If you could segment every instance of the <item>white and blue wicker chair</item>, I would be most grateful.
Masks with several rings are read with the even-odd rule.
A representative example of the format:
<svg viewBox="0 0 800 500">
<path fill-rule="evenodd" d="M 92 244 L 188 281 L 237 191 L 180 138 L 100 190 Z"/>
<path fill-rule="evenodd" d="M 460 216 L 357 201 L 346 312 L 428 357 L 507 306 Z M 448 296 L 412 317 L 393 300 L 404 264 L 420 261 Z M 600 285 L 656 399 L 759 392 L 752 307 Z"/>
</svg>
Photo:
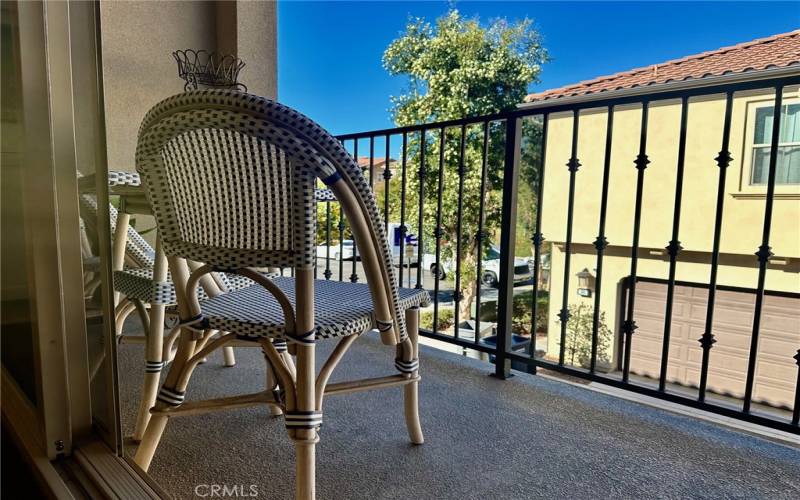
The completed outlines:
<svg viewBox="0 0 800 500">
<path fill-rule="evenodd" d="M 177 300 L 174 286 L 168 273 L 164 281 L 154 279 L 156 253 L 152 246 L 131 226 L 127 226 L 123 269 L 113 272 L 113 290 L 121 296 L 115 310 L 115 323 L 116 337 L 119 342 L 132 342 L 143 340 L 145 345 L 144 377 L 141 402 L 132 438 L 135 442 L 141 439 L 149 417 L 149 409 L 153 406 L 158 390 L 160 372 L 174 354 L 173 345 L 180 330 L 175 325 L 165 337 L 163 321 L 158 324 L 152 324 L 150 311 L 155 305 L 165 308 L 167 319 L 177 317 Z M 253 281 L 242 276 L 213 272 L 197 291 L 200 299 L 253 285 Z M 80 206 L 82 217 L 91 232 L 96 235 L 97 200 L 93 194 L 83 193 L 80 198 Z M 109 188 L 141 186 L 139 175 L 135 173 L 110 171 L 109 176 Z M 136 310 L 143 326 L 144 337 L 126 335 L 123 329 L 126 318 Z M 86 287 L 87 296 L 91 296 L 99 282 L 99 260 L 90 257 L 84 261 L 84 270 L 96 276 Z M 119 214 L 115 206 L 109 205 L 110 228 L 113 235 L 117 232 Z M 227 345 L 224 350 L 224 366 L 233 366 L 235 362 L 233 348 Z M 95 360 L 91 372 L 93 378 L 102 364 L 104 356 L 100 356 Z M 91 187 L 94 182 L 92 178 L 84 177 L 84 184 Z"/>
<path fill-rule="evenodd" d="M 323 396 L 384 387 L 404 387 L 406 424 L 412 443 L 423 443 L 418 414 L 418 341 L 419 307 L 430 300 L 425 291 L 398 289 L 391 256 L 373 194 L 358 165 L 337 140 L 310 119 L 283 105 L 249 94 L 220 90 L 186 92 L 162 101 L 147 114 L 140 129 L 135 166 L 144 180 L 176 288 L 182 327 L 177 352 L 152 411 L 152 417 L 134 459 L 146 471 L 169 418 L 227 408 L 264 404 L 281 409 L 287 430 L 296 447 L 296 498 L 315 497 L 315 447 L 322 418 Z M 214 400 L 183 402 L 192 370 L 205 355 L 229 343 L 244 340 L 261 345 L 269 368 L 279 379 L 263 392 Z M 367 285 L 314 279 L 315 249 L 315 184 L 318 177 L 330 188 L 350 222 L 367 278 Z M 384 344 L 395 346 L 395 374 L 377 378 L 328 384 L 330 374 L 358 335 L 377 329 Z M 201 278 L 208 273 L 221 271 L 250 278 L 259 284 L 199 302 L 195 291 Z M 340 341 L 317 375 L 315 371 L 315 342 L 333 337 Z M 295 277 L 269 279 L 251 270 L 262 267 L 294 268 Z M 210 330 L 230 331 L 198 351 L 194 346 Z M 287 362 L 288 354 L 279 352 L 275 342 L 288 342 L 289 351 L 296 355 L 296 370 Z M 207 263 L 192 271 L 186 264 L 186 260 Z"/>
</svg>

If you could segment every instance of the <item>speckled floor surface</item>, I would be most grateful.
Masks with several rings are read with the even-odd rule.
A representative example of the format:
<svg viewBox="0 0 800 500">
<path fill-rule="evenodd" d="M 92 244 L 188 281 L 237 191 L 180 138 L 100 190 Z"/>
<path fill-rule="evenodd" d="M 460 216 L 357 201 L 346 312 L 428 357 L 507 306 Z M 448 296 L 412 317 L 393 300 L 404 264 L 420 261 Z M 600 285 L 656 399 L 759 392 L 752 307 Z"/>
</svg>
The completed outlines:
<svg viewBox="0 0 800 500">
<path fill-rule="evenodd" d="M 317 453 L 317 489 L 319 499 L 411 499 L 638 498 L 800 498 L 800 450 L 702 421 L 623 400 L 545 378 L 522 374 L 503 382 L 487 376 L 489 364 L 422 347 L 421 415 L 427 443 L 415 447 L 409 443 L 403 422 L 401 389 L 394 389 L 331 397 L 325 400 L 324 421 Z M 293 498 L 293 449 L 281 420 L 268 418 L 266 407 L 175 419 L 169 424 L 149 472 L 166 491 L 178 498 L 196 498 L 209 492 L 205 485 L 222 485 L 269 499 Z M 196 370 L 187 394 L 188 400 L 258 391 L 263 385 L 263 362 L 260 350 L 239 348 L 237 367 L 223 368 L 219 352 Z M 391 374 L 393 349 L 382 346 L 375 336 L 358 340 L 334 376 L 334 380 Z M 131 434 L 143 363 L 142 346 L 122 345 L 119 356 L 124 431 Z M 334 343 L 320 343 L 320 356 L 330 350 Z"/>
</svg>

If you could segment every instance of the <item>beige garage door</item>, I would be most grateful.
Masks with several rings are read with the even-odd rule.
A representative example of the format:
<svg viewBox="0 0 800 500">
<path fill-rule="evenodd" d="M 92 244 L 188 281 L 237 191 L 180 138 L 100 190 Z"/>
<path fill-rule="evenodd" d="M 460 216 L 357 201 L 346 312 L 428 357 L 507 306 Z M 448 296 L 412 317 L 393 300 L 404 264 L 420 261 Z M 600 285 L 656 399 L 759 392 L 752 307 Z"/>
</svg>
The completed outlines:
<svg viewBox="0 0 800 500">
<path fill-rule="evenodd" d="M 792 408 L 798 369 L 794 356 L 800 347 L 800 296 L 766 295 L 763 307 L 753 400 L 784 408 Z M 716 341 L 710 352 L 708 391 L 742 398 L 744 392 L 754 312 L 755 296 L 753 292 L 718 289 L 715 304 L 713 331 Z M 699 385 L 702 350 L 698 341 L 703 333 L 706 314 L 708 290 L 697 286 L 677 285 L 675 290 L 667 381 L 694 387 Z M 662 282 L 639 281 L 637 285 L 634 316 L 638 328 L 634 334 L 631 347 L 631 372 L 656 379 L 659 377 L 664 326 L 667 285 Z"/>
</svg>

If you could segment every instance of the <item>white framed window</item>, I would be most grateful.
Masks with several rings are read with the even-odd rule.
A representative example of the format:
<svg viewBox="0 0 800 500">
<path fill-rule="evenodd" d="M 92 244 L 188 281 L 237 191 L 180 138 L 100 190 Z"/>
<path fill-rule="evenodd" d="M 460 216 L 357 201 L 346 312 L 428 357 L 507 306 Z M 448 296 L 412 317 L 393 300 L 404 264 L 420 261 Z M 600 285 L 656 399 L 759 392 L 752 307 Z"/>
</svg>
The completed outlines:
<svg viewBox="0 0 800 500">
<path fill-rule="evenodd" d="M 800 100 L 794 100 L 784 101 L 781 110 L 779 141 L 777 154 L 775 185 L 800 185 Z M 747 139 L 750 149 L 750 169 L 747 177 L 749 186 L 766 186 L 768 180 L 771 143 L 774 112 L 774 102 L 757 103 L 752 109 L 752 124 Z"/>
</svg>

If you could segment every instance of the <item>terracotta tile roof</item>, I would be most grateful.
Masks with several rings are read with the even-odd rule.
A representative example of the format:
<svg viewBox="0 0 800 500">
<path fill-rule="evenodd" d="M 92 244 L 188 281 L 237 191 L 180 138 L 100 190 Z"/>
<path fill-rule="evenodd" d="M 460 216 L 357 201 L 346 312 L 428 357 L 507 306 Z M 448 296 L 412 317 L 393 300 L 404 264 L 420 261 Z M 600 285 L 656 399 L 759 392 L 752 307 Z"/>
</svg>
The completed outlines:
<svg viewBox="0 0 800 500">
<path fill-rule="evenodd" d="M 526 97 L 525 102 L 544 101 L 563 97 L 584 95 L 678 81 L 682 81 L 754 71 L 800 65 L 800 30 L 788 32 L 682 58 L 580 82 L 575 84 L 531 94 Z"/>
<path fill-rule="evenodd" d="M 358 156 L 358 164 L 362 169 L 369 168 L 370 164 L 369 157 L 367 156 Z M 373 168 L 384 167 L 385 165 L 385 157 L 373 157 Z M 397 162 L 394 158 L 390 158 L 390 168 Z"/>
</svg>

